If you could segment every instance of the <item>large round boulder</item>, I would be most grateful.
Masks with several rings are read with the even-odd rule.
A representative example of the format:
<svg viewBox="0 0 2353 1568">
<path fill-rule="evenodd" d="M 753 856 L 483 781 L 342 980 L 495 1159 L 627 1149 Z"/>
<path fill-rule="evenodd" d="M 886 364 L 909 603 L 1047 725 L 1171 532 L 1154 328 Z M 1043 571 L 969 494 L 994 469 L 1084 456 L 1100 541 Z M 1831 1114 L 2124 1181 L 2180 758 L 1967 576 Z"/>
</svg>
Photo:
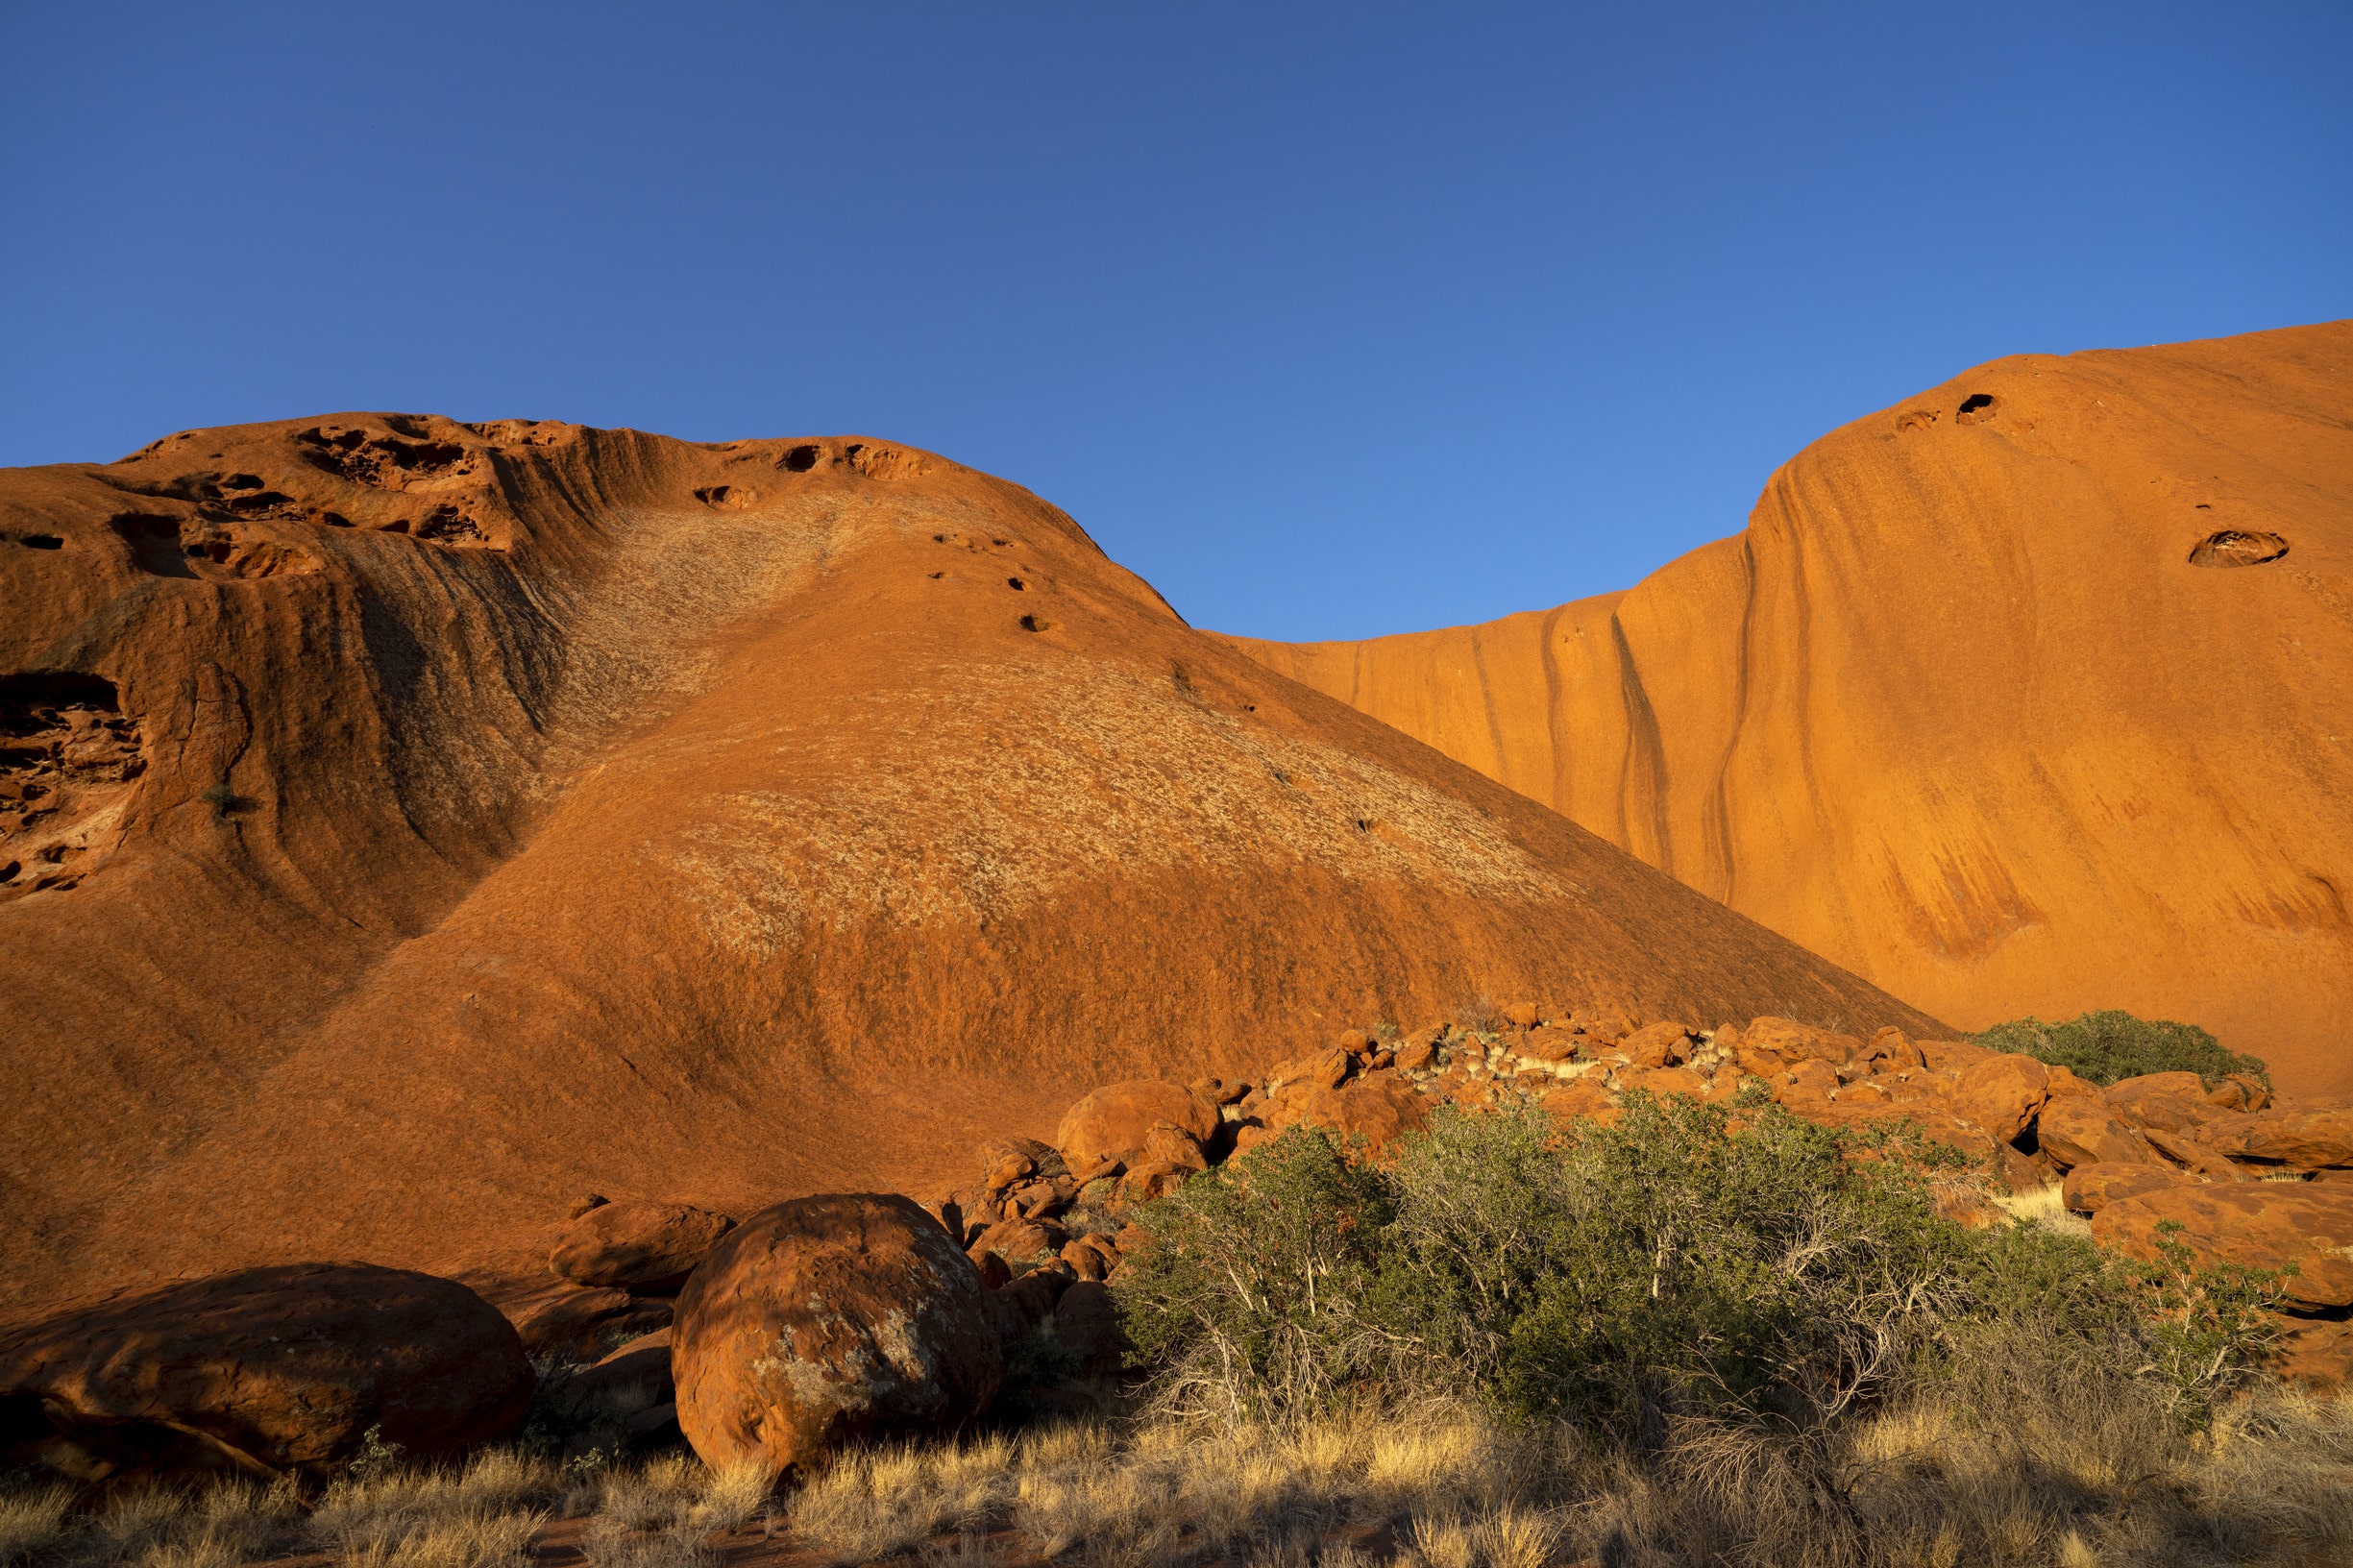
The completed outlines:
<svg viewBox="0 0 2353 1568">
<path fill-rule="evenodd" d="M 723 1237 L 690 1279 L 678 1301 L 672 1349 L 679 1425 L 695 1451 L 712 1467 L 748 1460 L 782 1473 L 845 1443 L 952 1432 L 984 1411 L 1003 1377 L 1003 1357 L 976 1266 L 930 1215 L 902 1195 L 805 1196 L 766 1209 Z"/>
<path fill-rule="evenodd" d="M 726 1215 L 688 1205 L 615 1201 L 592 1208 L 565 1224 L 550 1256 L 550 1270 L 581 1286 L 619 1288 L 645 1295 L 659 1295 L 674 1291 L 734 1222 Z"/>
<path fill-rule="evenodd" d="M 1154 1079 L 1133 1079 L 1100 1087 L 1070 1107 L 1060 1123 L 1053 1142 L 1073 1170 L 1110 1159 L 1124 1159 L 1143 1149 L 1155 1125 L 1166 1123 L 1181 1129 L 1206 1145 L 1219 1129 L 1220 1111 L 1204 1096 L 1181 1085 Z"/>
<path fill-rule="evenodd" d="M 86 1480 L 229 1473 L 324 1476 L 359 1452 L 370 1430 L 413 1457 L 426 1458 L 504 1438 L 522 1424 L 536 1382 L 516 1331 L 500 1311 L 463 1285 L 421 1273 L 364 1264 L 308 1263 L 247 1269 L 73 1308 L 0 1335 L 0 1470 L 33 1465 Z"/>
</svg>

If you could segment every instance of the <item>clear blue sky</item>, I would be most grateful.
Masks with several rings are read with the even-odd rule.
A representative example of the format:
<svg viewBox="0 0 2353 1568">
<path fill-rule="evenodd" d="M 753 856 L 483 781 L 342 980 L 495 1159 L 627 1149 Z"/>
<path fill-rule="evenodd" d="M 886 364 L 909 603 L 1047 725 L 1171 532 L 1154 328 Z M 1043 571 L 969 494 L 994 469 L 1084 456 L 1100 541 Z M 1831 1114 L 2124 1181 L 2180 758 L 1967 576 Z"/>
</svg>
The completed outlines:
<svg viewBox="0 0 2353 1568">
<path fill-rule="evenodd" d="M 1354 636 L 1467 622 L 1621 586 L 1697 543 L 1736 530 L 1773 467 L 1820 432 L 1996 355 L 2169 341 L 2353 315 L 2353 4 L 1968 4 L 1670 7 L 1111 4 L 111 6 L 6 2 L 0 15 L 0 464 L 111 458 L 173 429 L 361 407 L 564 419 L 701 438 L 858 431 L 921 445 L 1018 480 L 1061 504 L 1198 625 L 1286 639 Z"/>
</svg>

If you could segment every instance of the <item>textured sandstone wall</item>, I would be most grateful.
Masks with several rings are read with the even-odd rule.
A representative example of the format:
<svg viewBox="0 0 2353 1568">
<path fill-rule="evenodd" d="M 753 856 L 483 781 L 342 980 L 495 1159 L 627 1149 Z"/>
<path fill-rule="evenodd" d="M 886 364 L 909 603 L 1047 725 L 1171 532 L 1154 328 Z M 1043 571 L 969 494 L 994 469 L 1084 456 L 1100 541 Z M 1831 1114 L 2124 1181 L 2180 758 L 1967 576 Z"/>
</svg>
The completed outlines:
<svg viewBox="0 0 2353 1568">
<path fill-rule="evenodd" d="M 1042 1133 L 1091 1084 L 1141 1073 L 1247 1073 L 1357 1024 L 1444 1017 L 1474 987 L 1709 1023 L 1780 1012 L 1849 1029 L 1937 1030 L 1919 1013 L 1427 747 L 1189 629 L 1059 511 L 1016 487 L 927 454 L 854 438 L 697 444 L 560 425 L 354 414 L 171 436 L 119 463 L 0 472 L 0 1302 L 232 1264 L 342 1256 L 437 1268 L 520 1245 L 582 1189 L 746 1211 L 808 1190 L 912 1187 L 950 1174 L 985 1134 Z"/>
<path fill-rule="evenodd" d="M 1292 646 L 1232 639 L 1254 657 L 1408 732 L 1930 1012 L 1966 1025 L 2108 1006 L 2198 1021 L 2305 1090 L 2353 1090 L 2353 323 L 2159 348 L 2002 359 L 1825 436 L 1772 477 L 1744 533 L 1693 551 L 1627 591 L 1479 625 L 1350 643 Z"/>
</svg>

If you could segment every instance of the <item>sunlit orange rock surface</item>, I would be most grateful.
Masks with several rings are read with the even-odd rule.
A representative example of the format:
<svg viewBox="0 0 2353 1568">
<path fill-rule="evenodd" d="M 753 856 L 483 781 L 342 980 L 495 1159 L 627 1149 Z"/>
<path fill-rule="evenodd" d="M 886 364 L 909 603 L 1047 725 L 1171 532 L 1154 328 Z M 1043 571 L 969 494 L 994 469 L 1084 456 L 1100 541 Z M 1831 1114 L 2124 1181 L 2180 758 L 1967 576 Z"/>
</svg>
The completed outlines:
<svg viewBox="0 0 2353 1568">
<path fill-rule="evenodd" d="M 924 453 L 853 438 L 692 444 L 555 424 L 353 414 L 173 435 L 120 462 L 0 472 L 0 1307 L 250 1263 L 327 1257 L 549 1279 L 547 1227 L 580 1192 L 747 1214 L 797 1193 L 934 1186 L 984 1137 L 1044 1135 L 1088 1088 L 1127 1077 L 1240 1076 L 1379 1019 L 1443 1017 L 1474 988 L 1708 1022 L 1777 1013 L 1851 1031 L 1939 1032 L 1919 1013 L 1455 761 L 1192 630 L 1060 512 L 1017 487 Z M 2263 594 L 2277 567 L 2208 576 Z"/>
<path fill-rule="evenodd" d="M 1236 646 L 1497 779 L 1924 1009 L 1967 1027 L 2108 1006 L 2196 1022 L 2270 1062 L 2285 1090 L 2353 1091 L 2353 322 L 2183 345 L 1998 360 L 1823 437 L 1772 477 L 1744 532 L 1692 551 L 1626 591 L 1479 625 L 1350 643 Z"/>
</svg>

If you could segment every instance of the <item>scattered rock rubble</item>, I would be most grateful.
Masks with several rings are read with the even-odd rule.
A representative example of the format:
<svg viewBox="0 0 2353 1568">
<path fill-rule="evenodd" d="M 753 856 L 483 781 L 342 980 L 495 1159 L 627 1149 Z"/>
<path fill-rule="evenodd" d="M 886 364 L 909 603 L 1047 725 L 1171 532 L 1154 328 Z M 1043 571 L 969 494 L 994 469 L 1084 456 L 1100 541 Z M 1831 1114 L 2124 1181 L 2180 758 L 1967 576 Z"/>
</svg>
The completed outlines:
<svg viewBox="0 0 2353 1568">
<path fill-rule="evenodd" d="M 1051 1325 L 1091 1368 L 1116 1366 L 1113 1321 L 1073 1289 L 1110 1279 L 1136 1239 L 1125 1212 L 1296 1123 L 1329 1127 L 1377 1157 L 1441 1103 L 1479 1111 L 1532 1105 L 1556 1120 L 1614 1118 L 1629 1090 L 1726 1101 L 1754 1083 L 1790 1113 L 1826 1126 L 1906 1120 L 1927 1138 L 1966 1153 L 2015 1192 L 2060 1184 L 2069 1209 L 2094 1215 L 2094 1237 L 2131 1255 L 2154 1258 L 2158 1226 L 2171 1220 L 2202 1260 L 2298 1270 L 2290 1284 L 2287 1371 L 2311 1383 L 2341 1384 L 2353 1363 L 2353 1332 L 2337 1335 L 2334 1319 L 2353 1303 L 2353 1106 L 2274 1107 L 2260 1078 L 2232 1075 L 2210 1090 L 2192 1072 L 2145 1075 L 2104 1089 L 2063 1067 L 1957 1041 L 1914 1041 L 1890 1028 L 1863 1039 L 1777 1017 L 1711 1028 L 1532 1001 L 1505 1007 L 1485 1029 L 1443 1023 L 1415 1032 L 1346 1030 L 1326 1048 L 1276 1064 L 1255 1083 L 1127 1081 L 1096 1090 L 1067 1113 L 1053 1143 L 1003 1139 L 979 1150 L 976 1179 L 923 1204 L 974 1261 L 1009 1336 Z M 1948 1213 L 1983 1224 L 2001 1212 L 1948 1192 Z"/>
</svg>

